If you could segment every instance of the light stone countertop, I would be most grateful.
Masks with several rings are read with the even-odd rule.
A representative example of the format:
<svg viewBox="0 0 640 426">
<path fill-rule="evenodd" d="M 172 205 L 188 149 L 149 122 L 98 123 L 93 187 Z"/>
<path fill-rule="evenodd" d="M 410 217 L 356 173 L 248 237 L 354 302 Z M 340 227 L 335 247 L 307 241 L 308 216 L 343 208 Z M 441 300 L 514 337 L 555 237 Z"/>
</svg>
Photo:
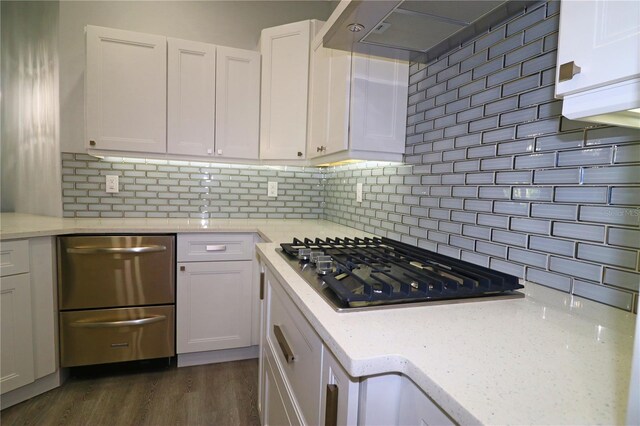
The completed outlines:
<svg viewBox="0 0 640 426">
<path fill-rule="evenodd" d="M 279 244 L 265 243 L 257 246 L 261 258 L 272 267 L 294 301 L 347 371 L 355 378 L 394 372 L 405 374 L 419 386 L 455 420 L 462 424 L 624 424 L 630 374 L 633 337 L 636 315 L 537 285 L 525 282 L 525 299 L 388 309 L 376 311 L 337 313 L 297 274 L 275 250 Z M 224 232 L 257 232 L 265 241 L 278 242 L 289 241 L 294 237 L 358 236 L 366 234 L 361 231 L 323 220 L 200 219 L 68 219 L 2 212 L 0 216 L 0 240 L 81 233 Z"/>
<path fill-rule="evenodd" d="M 487 301 L 445 305 L 415 306 L 364 312 L 335 312 L 276 251 L 278 244 L 257 244 L 259 257 L 273 269 L 288 293 L 351 376 L 358 377 L 395 372 L 405 374 L 420 387 L 459 424 L 575 424 L 624 424 L 631 368 L 632 346 L 636 315 L 525 281 L 525 298 L 497 301 Z"/>
<path fill-rule="evenodd" d="M 270 242 L 287 242 L 294 237 L 332 237 L 370 235 L 355 229 L 324 220 L 304 219 L 189 219 L 171 218 L 167 219 L 157 218 L 105 218 L 101 219 L 87 218 L 62 218 L 13 213 L 1 213 L 0 218 L 0 240 L 83 233 L 155 233 L 224 232 L 257 232 L 263 240 Z"/>
</svg>

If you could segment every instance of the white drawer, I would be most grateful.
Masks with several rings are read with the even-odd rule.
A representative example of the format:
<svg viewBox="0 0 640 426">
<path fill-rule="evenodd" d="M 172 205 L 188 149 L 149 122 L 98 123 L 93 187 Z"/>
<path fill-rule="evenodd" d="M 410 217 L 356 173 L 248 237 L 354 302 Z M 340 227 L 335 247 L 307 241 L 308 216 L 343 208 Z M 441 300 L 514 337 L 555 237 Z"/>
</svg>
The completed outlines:
<svg viewBox="0 0 640 426">
<path fill-rule="evenodd" d="M 290 393 L 287 389 L 271 348 L 267 345 L 264 350 L 265 374 L 265 393 L 266 399 L 263 408 L 263 417 L 265 426 L 293 426 L 302 425 L 303 421 L 299 417 L 294 406 Z"/>
<path fill-rule="evenodd" d="M 252 260 L 254 247 L 254 234 L 209 233 L 208 233 L 206 234 L 179 234 L 177 237 L 177 262 L 219 261 L 238 260 Z"/>
<path fill-rule="evenodd" d="M 270 305 L 267 320 L 267 340 L 272 349 L 276 361 L 285 375 L 285 380 L 290 387 L 305 424 L 318 424 L 319 418 L 321 394 L 322 341 L 289 297 L 269 273 L 267 277 L 267 295 Z"/>
<path fill-rule="evenodd" d="M 29 247 L 28 240 L 16 240 L 12 241 L 4 241 L 0 242 L 0 276 L 6 276 L 29 272 Z"/>
</svg>

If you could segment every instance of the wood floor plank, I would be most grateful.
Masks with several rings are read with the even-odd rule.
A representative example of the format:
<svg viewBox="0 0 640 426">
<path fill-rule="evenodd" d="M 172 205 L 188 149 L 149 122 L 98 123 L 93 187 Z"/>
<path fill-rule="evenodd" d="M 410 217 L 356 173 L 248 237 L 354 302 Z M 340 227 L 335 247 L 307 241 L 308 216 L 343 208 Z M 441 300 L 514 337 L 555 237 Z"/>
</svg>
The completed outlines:
<svg viewBox="0 0 640 426">
<path fill-rule="evenodd" d="M 257 404 L 258 362 L 254 359 L 242 361 L 181 368 L 172 367 L 146 371 L 91 375 L 71 378 L 61 387 L 4 410 L 0 411 L 0 422 L 3 426 L 14 425 L 62 425 L 66 426 L 83 425 L 109 426 L 130 425 L 148 425 L 152 426 L 173 425 L 237 425 L 260 426 Z"/>
</svg>

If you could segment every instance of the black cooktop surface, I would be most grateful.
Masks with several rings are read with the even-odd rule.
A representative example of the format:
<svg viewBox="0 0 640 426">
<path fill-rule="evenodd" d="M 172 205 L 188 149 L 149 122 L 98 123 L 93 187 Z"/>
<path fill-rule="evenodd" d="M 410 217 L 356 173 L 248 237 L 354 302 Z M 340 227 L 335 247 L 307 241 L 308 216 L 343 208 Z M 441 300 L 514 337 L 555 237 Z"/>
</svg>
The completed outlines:
<svg viewBox="0 0 640 426">
<path fill-rule="evenodd" d="M 307 238 L 295 239 L 290 243 L 281 244 L 283 254 L 294 268 L 326 299 L 338 310 L 351 308 L 421 302 L 456 301 L 466 299 L 478 300 L 489 297 L 524 297 L 521 293 L 513 291 L 523 287 L 514 276 L 419 248 L 387 238 Z M 331 266 L 327 268 L 326 258 L 318 256 L 330 256 Z M 320 276 L 317 271 L 323 268 L 326 274 Z"/>
</svg>

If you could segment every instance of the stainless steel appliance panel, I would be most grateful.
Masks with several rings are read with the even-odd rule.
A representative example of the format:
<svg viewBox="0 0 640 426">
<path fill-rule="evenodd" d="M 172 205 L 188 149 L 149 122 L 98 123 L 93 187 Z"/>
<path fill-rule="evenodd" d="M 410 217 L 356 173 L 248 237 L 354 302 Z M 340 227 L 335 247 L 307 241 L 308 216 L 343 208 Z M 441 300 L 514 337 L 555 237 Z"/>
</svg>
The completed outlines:
<svg viewBox="0 0 640 426">
<path fill-rule="evenodd" d="M 117 236 L 75 236 L 58 238 L 58 273 L 59 309 L 63 310 L 142 305 L 152 305 L 174 303 L 175 299 L 175 236 Z"/>
<path fill-rule="evenodd" d="M 60 312 L 61 367 L 68 367 L 166 357 L 175 355 L 174 335 L 175 337 L 174 306 L 141 307 L 65 312 Z"/>
</svg>

